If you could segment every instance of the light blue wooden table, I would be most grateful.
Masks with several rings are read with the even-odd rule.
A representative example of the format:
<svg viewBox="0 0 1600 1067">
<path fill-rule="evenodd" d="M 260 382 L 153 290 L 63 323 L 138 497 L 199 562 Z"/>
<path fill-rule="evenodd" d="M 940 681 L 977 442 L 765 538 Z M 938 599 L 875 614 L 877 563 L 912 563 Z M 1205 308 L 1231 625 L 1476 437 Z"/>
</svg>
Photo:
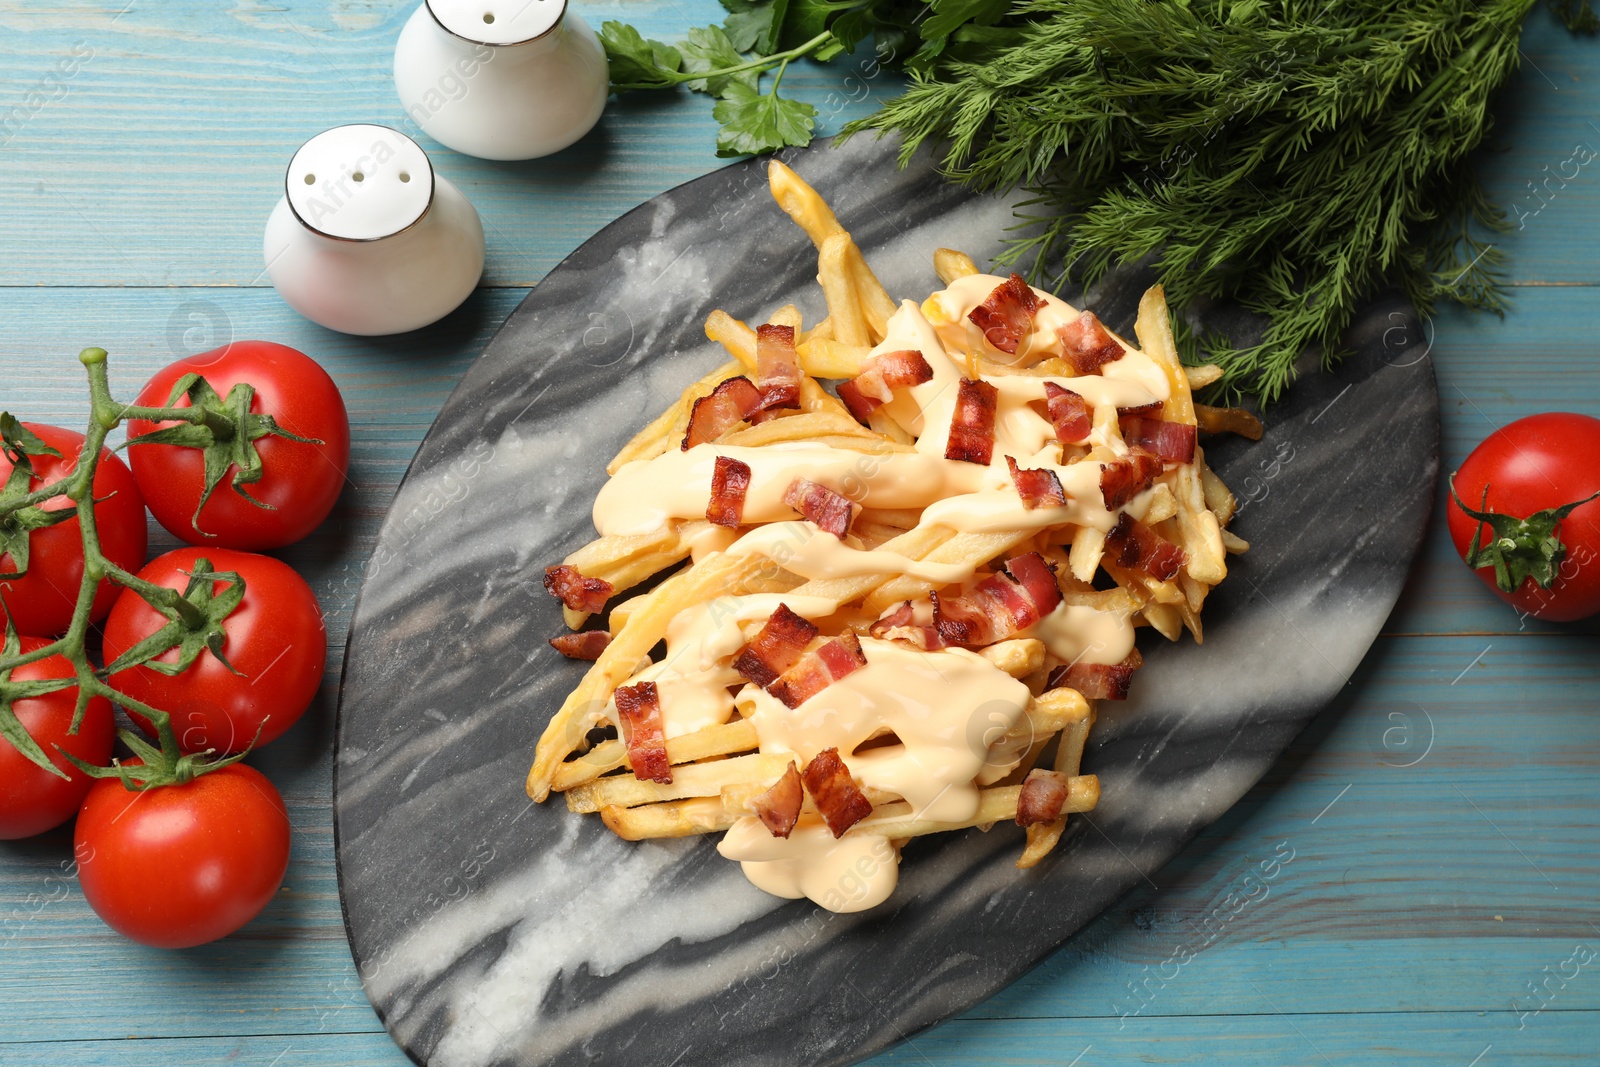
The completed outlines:
<svg viewBox="0 0 1600 1067">
<path fill-rule="evenodd" d="M 1600 1062 L 1600 626 L 1521 625 L 1457 562 L 1436 522 L 1396 613 L 1341 696 L 1234 810 L 1043 966 L 989 1002 L 883 1055 L 883 1064 L 1435 1064 L 1459 1067 Z M 616 102 L 588 141 L 553 160 L 501 165 L 461 157 L 425 140 L 438 168 L 474 200 L 489 233 L 485 286 L 446 322 L 411 337 L 366 341 L 329 333 L 295 316 L 263 281 L 260 234 L 293 149 L 322 128 L 357 120 L 406 125 L 390 82 L 391 47 L 411 0 L 243 0 L 205 5 L 156 0 L 0 1 L 0 405 L 28 419 L 80 426 L 86 409 L 75 352 L 90 344 L 111 350 L 113 385 L 126 396 L 171 358 L 239 338 L 275 339 L 315 354 L 343 387 L 356 432 L 350 487 L 333 519 L 316 537 L 281 554 L 310 578 L 330 615 L 330 679 L 336 679 L 348 614 L 382 514 L 414 449 L 457 378 L 532 284 L 599 227 L 654 194 L 715 167 L 709 102 L 702 98 Z M 329 789 L 335 683 L 329 681 L 305 721 L 252 761 L 281 786 L 296 827 L 290 871 L 281 895 L 237 937 L 175 954 L 128 944 L 97 921 L 68 875 L 69 834 L 0 845 L 0 1064 L 252 1064 L 309 1067 L 404 1064 L 365 1000 L 345 944 L 334 872 Z M 1532 15 L 1522 66 L 1479 167 L 1496 197 L 1521 209 L 1522 228 L 1507 237 L 1515 306 L 1504 320 L 1445 312 L 1432 324 L 1448 472 L 1493 427 L 1538 410 L 1600 410 L 1600 169 L 1553 180 L 1576 147 L 1600 148 L 1600 43 L 1570 39 L 1541 8 Z M 828 133 L 895 88 L 891 79 L 829 68 L 791 71 L 784 85 L 820 106 Z M 581 9 L 593 23 L 621 16 L 665 37 L 721 16 L 710 0 L 656 4 L 610 0 Z M 1294 857 L 1245 904 L 1240 878 L 1273 855 Z"/>
</svg>

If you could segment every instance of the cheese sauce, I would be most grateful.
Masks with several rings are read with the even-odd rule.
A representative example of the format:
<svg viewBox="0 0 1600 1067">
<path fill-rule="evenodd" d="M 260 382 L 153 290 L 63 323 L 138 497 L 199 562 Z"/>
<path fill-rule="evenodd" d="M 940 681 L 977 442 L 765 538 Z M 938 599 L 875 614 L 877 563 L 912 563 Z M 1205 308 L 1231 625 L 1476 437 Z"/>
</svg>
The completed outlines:
<svg viewBox="0 0 1600 1067">
<path fill-rule="evenodd" d="M 624 465 L 602 489 L 594 505 L 594 524 L 602 534 L 644 534 L 671 520 L 704 519 L 716 458 L 731 457 L 751 467 L 741 532 L 713 528 L 696 532 L 690 553 L 697 561 L 714 552 L 763 555 L 806 580 L 901 573 L 941 586 L 968 582 L 975 574 L 971 563 L 929 563 L 833 536 L 802 520 L 781 499 L 793 478 L 821 482 L 864 507 L 921 510 L 920 524 L 967 532 L 1029 531 L 1069 523 L 1108 532 L 1119 516 L 1104 507 L 1098 462 L 1064 464 L 1045 406 L 1044 383 L 1054 382 L 1083 396 L 1094 412 L 1088 444 L 1126 452 L 1117 429 L 1117 409 L 1166 401 L 1172 388 L 1159 365 L 1136 349 L 1089 376 L 993 375 L 997 394 L 994 450 L 989 466 L 949 460 L 944 454 L 968 350 L 1014 367 L 1060 352 L 1054 330 L 1077 319 L 1077 309 L 1044 292 L 1034 331 L 1012 356 L 993 350 L 966 316 L 1005 279 L 977 274 L 956 281 L 921 305 L 904 300 L 874 353 L 911 349 L 921 352 L 933 373 L 928 382 L 900 390 L 879 410 L 916 438 L 915 451 L 871 454 L 808 443 L 747 447 L 704 444 Z M 824 749 L 835 748 L 862 787 L 903 797 L 917 818 L 956 823 L 973 818 L 980 804 L 980 784 L 1002 779 L 1020 759 L 1020 746 L 994 744 L 1025 716 L 1030 689 L 984 658 L 961 648 L 925 652 L 906 644 L 861 637 L 866 664 L 791 709 L 730 669 L 755 628 L 781 604 L 807 619 L 826 619 L 842 607 L 835 599 L 789 593 L 724 596 L 684 611 L 670 623 L 663 660 L 646 665 L 631 680 L 657 681 L 665 734 L 672 738 L 744 714 L 755 728 L 763 753 L 793 753 L 800 767 Z M 775 838 L 756 817 L 739 818 L 718 846 L 762 890 L 788 898 L 806 897 L 833 911 L 861 911 L 885 900 L 897 884 L 898 849 L 864 823 L 836 840 L 815 812 L 805 812 L 788 839 Z M 1118 663 L 1134 648 L 1132 619 L 1086 606 L 1062 604 L 1017 637 L 1036 637 L 1061 662 Z M 1063 506 L 1026 509 L 1010 477 L 1007 456 L 1024 468 L 1054 470 L 1068 498 Z M 1125 510 L 1141 515 L 1150 495 L 1143 494 Z"/>
</svg>

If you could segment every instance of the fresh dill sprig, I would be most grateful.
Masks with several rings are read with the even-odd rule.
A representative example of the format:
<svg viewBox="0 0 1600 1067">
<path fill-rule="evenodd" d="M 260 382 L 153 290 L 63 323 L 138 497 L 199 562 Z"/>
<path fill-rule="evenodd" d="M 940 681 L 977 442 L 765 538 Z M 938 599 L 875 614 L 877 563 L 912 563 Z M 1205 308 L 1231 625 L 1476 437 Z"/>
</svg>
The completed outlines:
<svg viewBox="0 0 1600 1067">
<path fill-rule="evenodd" d="M 849 130 L 899 131 L 904 159 L 925 143 L 938 145 L 946 174 L 980 189 L 1035 188 L 1034 225 L 1002 258 L 1050 284 L 1068 275 L 1090 285 L 1117 267 L 1144 260 L 1154 268 L 1176 309 L 1227 299 L 1261 316 L 1261 335 L 1244 343 L 1214 334 L 1198 339 L 1207 359 L 1225 368 L 1224 389 L 1272 401 L 1289 385 L 1301 352 L 1318 351 L 1325 366 L 1342 356 L 1341 338 L 1361 303 L 1386 286 L 1399 286 L 1423 315 L 1443 298 L 1496 312 L 1504 307 L 1497 252 L 1479 236 L 1505 221 L 1476 185 L 1464 160 L 1490 129 L 1489 98 L 1517 66 L 1519 29 L 1534 0 L 1426 0 L 1401 5 L 1383 0 L 1028 0 L 1009 9 L 1007 35 L 988 32 L 960 42 L 929 70 L 913 71 L 909 90 Z"/>
<path fill-rule="evenodd" d="M 1186 355 L 1223 366 L 1223 392 L 1273 401 L 1292 382 L 1300 356 L 1310 350 L 1331 366 L 1358 307 L 1384 288 L 1399 287 L 1423 315 L 1444 299 L 1496 313 L 1504 309 L 1500 250 L 1487 240 L 1506 220 L 1474 181 L 1466 159 L 1491 128 L 1490 99 L 1517 66 L 1521 24 L 1536 0 L 916 0 L 721 0 L 730 14 L 722 26 L 696 29 L 677 47 L 645 39 L 628 26 L 607 22 L 603 33 L 616 91 L 691 88 L 718 97 L 719 154 L 738 156 L 810 141 L 815 109 L 777 94 L 784 69 L 797 58 L 826 62 L 869 38 L 911 76 L 906 91 L 845 131 L 898 132 L 903 162 L 925 144 L 934 147 L 946 175 L 983 191 L 1036 190 L 1023 212 L 1029 223 L 1001 257 L 1052 289 L 1069 277 L 1089 285 L 1129 263 L 1153 267 L 1175 311 L 1193 318 L 1211 302 L 1226 301 L 1256 314 L 1261 328 L 1249 337 L 1199 336 L 1181 320 Z M 1546 0 L 1574 33 L 1600 29 L 1589 0 Z"/>
</svg>

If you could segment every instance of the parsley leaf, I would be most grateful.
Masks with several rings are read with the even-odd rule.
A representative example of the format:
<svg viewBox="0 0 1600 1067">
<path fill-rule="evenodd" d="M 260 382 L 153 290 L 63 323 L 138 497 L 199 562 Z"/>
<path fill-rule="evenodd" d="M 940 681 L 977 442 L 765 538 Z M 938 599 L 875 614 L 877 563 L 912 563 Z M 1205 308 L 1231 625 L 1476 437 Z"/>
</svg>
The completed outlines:
<svg viewBox="0 0 1600 1067">
<path fill-rule="evenodd" d="M 633 26 L 614 21 L 606 21 L 602 26 L 600 36 L 610 67 L 611 89 L 617 93 L 633 89 L 656 89 L 669 88 L 679 83 L 680 78 L 674 77 L 682 69 L 683 59 L 677 48 L 643 37 Z"/>
<path fill-rule="evenodd" d="M 722 28 L 714 26 L 690 29 L 688 39 L 681 47 L 684 71 L 701 72 L 722 70 L 743 65 L 747 62 L 738 52 L 727 34 Z M 759 69 L 754 68 L 733 74 L 725 74 L 691 80 L 685 83 L 693 90 L 721 96 L 730 82 L 737 80 L 753 90 L 757 88 L 760 76 Z"/>
<path fill-rule="evenodd" d="M 717 156 L 728 157 L 767 152 L 790 146 L 802 146 L 810 142 L 817 110 L 810 104 L 777 96 L 776 93 L 761 94 L 740 82 L 732 81 L 713 111 L 713 116 L 722 126 L 717 139 Z"/>
</svg>

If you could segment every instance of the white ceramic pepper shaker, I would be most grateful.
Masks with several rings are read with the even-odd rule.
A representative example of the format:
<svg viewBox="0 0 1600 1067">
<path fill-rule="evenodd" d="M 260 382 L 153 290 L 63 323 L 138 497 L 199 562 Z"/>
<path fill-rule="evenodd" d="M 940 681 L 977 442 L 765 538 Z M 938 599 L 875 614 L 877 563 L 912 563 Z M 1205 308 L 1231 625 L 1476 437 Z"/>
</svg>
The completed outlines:
<svg viewBox="0 0 1600 1067">
<path fill-rule="evenodd" d="M 406 135 L 384 126 L 357 124 L 332 128 L 310 139 L 296 152 L 286 173 L 285 192 L 268 219 L 264 242 L 267 271 L 285 302 L 309 319 L 331 329 L 357 335 L 386 335 L 414 330 L 438 320 L 463 303 L 482 275 L 485 252 L 483 229 L 476 210 L 451 182 L 435 174 L 426 153 Z"/>
<path fill-rule="evenodd" d="M 520 160 L 551 154 L 575 142 L 592 128 L 601 115 L 609 89 L 609 72 L 604 50 L 592 29 L 562 0 L 425 0 L 403 27 L 395 50 L 395 81 L 403 107 L 424 132 L 446 146 L 474 157 L 501 160 Z"/>
</svg>

